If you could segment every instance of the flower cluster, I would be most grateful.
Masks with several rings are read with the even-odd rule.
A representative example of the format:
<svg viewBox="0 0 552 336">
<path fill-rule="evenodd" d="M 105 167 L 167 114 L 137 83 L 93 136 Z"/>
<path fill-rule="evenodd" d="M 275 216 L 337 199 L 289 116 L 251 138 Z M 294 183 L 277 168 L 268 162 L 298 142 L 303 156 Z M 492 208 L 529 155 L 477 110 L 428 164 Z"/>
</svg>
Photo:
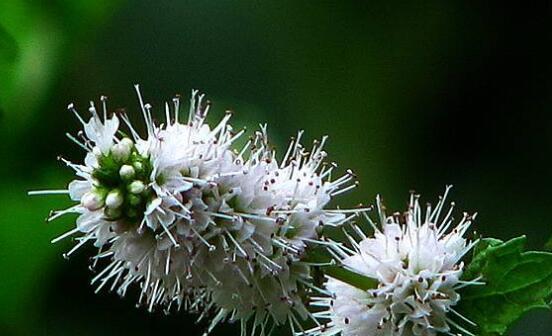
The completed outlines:
<svg viewBox="0 0 552 336">
<path fill-rule="evenodd" d="M 468 323 L 473 324 L 453 309 L 460 299 L 457 289 L 468 285 L 481 284 L 477 279 L 470 281 L 460 280 L 464 265 L 461 260 L 476 243 L 463 238 L 476 215 L 465 214 L 456 225 L 452 216 L 453 203 L 448 211 L 444 211 L 445 200 L 450 186 L 445 193 L 434 209 L 429 204 L 424 215 L 421 209 L 418 195 L 412 194 L 407 212 L 387 216 L 378 196 L 377 207 L 381 227 L 377 226 L 368 215 L 364 214 L 374 231 L 374 237 L 367 237 L 358 226 L 353 225 L 354 233 L 359 239 L 344 231 L 350 242 L 352 250 L 339 243 L 332 245 L 331 252 L 344 268 L 374 280 L 378 286 L 364 290 L 330 277 L 326 286 L 333 296 L 314 298 L 313 305 L 323 307 L 324 310 L 315 314 L 320 319 L 329 322 L 309 331 L 309 335 L 342 335 L 346 336 L 377 335 L 419 335 L 428 336 L 440 333 L 453 335 L 451 327 L 468 335 L 473 335 L 446 314 L 451 313 Z"/>
<path fill-rule="evenodd" d="M 313 285 L 310 264 L 303 259 L 310 246 L 319 242 L 321 230 L 326 226 L 339 226 L 362 210 L 332 210 L 326 208 L 332 198 L 355 187 L 354 174 L 349 171 L 342 177 L 331 179 L 335 165 L 325 163 L 324 138 L 307 151 L 301 144 L 301 132 L 292 141 L 283 159 L 279 160 L 269 143 L 265 125 L 260 128 L 240 150 L 233 147 L 235 142 L 245 131 L 236 131 L 228 124 L 231 114 L 227 113 L 217 125 L 211 128 L 205 121 L 210 105 L 198 91 L 193 91 L 187 120 L 179 120 L 180 101 L 177 96 L 171 104 L 165 104 L 165 124 L 158 124 L 153 121 L 152 105 L 144 102 L 137 85 L 136 88 L 147 134 L 142 138 L 126 114 L 109 116 L 105 97 L 101 98 L 101 113 L 90 103 L 90 120 L 85 120 L 71 104 L 69 108 L 83 125 L 84 132 L 68 137 L 87 152 L 83 165 L 62 159 L 78 176 L 65 190 L 41 191 L 31 193 L 68 193 L 77 204 L 67 209 L 52 212 L 49 221 L 69 213 L 79 214 L 75 227 L 53 241 L 73 236 L 78 243 L 64 256 L 69 256 L 81 246 L 91 242 L 99 249 L 92 266 L 99 271 L 92 281 L 99 290 L 106 286 L 124 296 L 131 285 L 138 284 L 140 289 L 139 303 L 147 306 L 150 311 L 161 306 L 168 312 L 172 307 L 212 317 L 208 333 L 222 320 L 239 321 L 244 331 L 250 324 L 253 334 L 267 335 L 273 327 L 286 323 L 300 329 L 300 319 L 314 318 L 305 306 L 308 295 L 318 288 Z M 127 127 L 127 133 L 120 128 L 121 119 Z"/>
</svg>

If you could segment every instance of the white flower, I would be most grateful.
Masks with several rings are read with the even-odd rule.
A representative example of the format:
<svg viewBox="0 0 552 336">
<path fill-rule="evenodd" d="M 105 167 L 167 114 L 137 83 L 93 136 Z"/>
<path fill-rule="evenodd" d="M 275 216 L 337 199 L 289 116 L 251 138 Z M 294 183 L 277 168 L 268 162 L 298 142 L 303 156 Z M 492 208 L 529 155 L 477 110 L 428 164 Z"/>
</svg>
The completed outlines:
<svg viewBox="0 0 552 336">
<path fill-rule="evenodd" d="M 336 279 L 330 277 L 326 287 L 334 296 L 314 299 L 313 305 L 327 307 L 326 311 L 315 314 L 323 319 L 330 319 L 329 323 L 309 331 L 310 335 L 335 335 L 340 334 L 345 336 L 400 335 L 435 335 L 439 333 L 451 334 L 451 326 L 466 334 L 472 335 L 449 316 L 466 320 L 453 309 L 460 299 L 457 289 L 470 284 L 478 284 L 477 279 L 469 282 L 460 280 L 464 265 L 461 260 L 476 242 L 469 242 L 464 236 L 475 216 L 464 215 L 461 221 L 453 226 L 452 210 L 454 203 L 445 214 L 443 209 L 448 188 L 445 194 L 433 210 L 429 204 L 425 214 L 421 210 L 417 195 L 412 195 L 408 210 L 403 214 L 398 213 L 387 217 L 378 197 L 377 207 L 382 227 L 379 228 L 367 217 L 375 231 L 374 237 L 367 238 L 357 226 L 353 230 L 362 238 L 358 242 L 347 233 L 354 250 L 335 245 L 332 251 L 345 268 L 375 280 L 378 284 L 376 288 L 362 290 Z"/>
<path fill-rule="evenodd" d="M 227 125 L 230 115 L 226 115 L 213 130 L 204 121 L 210 105 L 203 102 L 204 96 L 193 90 L 189 116 L 183 125 L 179 120 L 179 99 L 175 97 L 172 109 L 165 105 L 166 119 L 165 124 L 158 125 L 153 122 L 151 106 L 143 102 L 141 94 L 136 86 L 143 116 L 146 123 L 147 134 L 145 138 L 140 137 L 126 115 L 120 115 L 130 131 L 126 137 L 119 128 L 119 118 L 115 115 L 108 117 L 106 97 L 102 97 L 103 116 L 98 115 L 93 102 L 90 103 L 91 118 L 87 123 L 70 103 L 69 108 L 83 125 L 85 132 L 78 134 L 82 139 L 67 135 L 71 140 L 87 151 L 83 165 L 60 159 L 74 170 L 78 178 L 70 183 L 67 190 L 37 191 L 30 194 L 68 193 L 72 200 L 80 203 L 67 209 L 52 212 L 48 220 L 53 220 L 67 213 L 79 213 L 75 228 L 56 238 L 53 242 L 71 236 L 78 236 L 78 243 L 65 256 L 69 256 L 86 243 L 92 243 L 99 248 L 98 255 L 93 258 L 95 268 L 101 258 L 110 258 L 110 263 L 92 281 L 102 289 L 108 282 L 123 296 L 130 284 L 139 283 L 143 292 L 139 301 L 147 304 L 151 310 L 156 305 L 170 306 L 174 302 L 183 303 L 185 297 L 202 291 L 193 287 L 202 284 L 195 281 L 193 263 L 201 258 L 196 255 L 199 246 L 205 242 L 193 226 L 204 215 L 203 190 L 225 160 L 231 159 L 230 144 L 240 135 L 231 133 L 231 127 Z M 206 226 L 214 220 L 207 218 L 200 222 Z M 196 209 L 203 213 L 196 214 Z"/>
<path fill-rule="evenodd" d="M 73 104 L 68 105 L 68 109 L 74 112 L 83 125 L 86 136 L 102 153 L 107 154 L 113 145 L 113 140 L 119 126 L 119 119 L 115 115 L 111 118 L 107 118 L 107 112 L 104 105 L 103 123 L 97 112 L 93 102 L 90 102 L 89 112 L 92 114 L 92 118 L 86 123 L 84 121 L 75 110 Z M 101 99 L 105 104 L 106 97 L 102 96 Z"/>
<path fill-rule="evenodd" d="M 82 196 L 81 201 L 82 206 L 91 211 L 98 210 L 102 208 L 105 204 L 105 196 L 102 192 L 89 190 L 91 191 L 88 191 Z"/>
<path fill-rule="evenodd" d="M 310 243 L 319 243 L 319 230 L 324 226 L 339 226 L 349 219 L 346 215 L 347 211 L 325 209 L 332 196 L 354 188 L 350 183 L 354 178 L 352 171 L 334 181 L 328 180 L 335 165 L 328 167 L 322 163 L 327 154 L 322 150 L 326 137 L 320 142 L 316 141 L 310 153 L 300 145 L 301 132 L 292 142 L 281 164 L 277 162 L 276 155 L 269 145 L 265 127 L 261 127 L 255 138 L 247 145 L 253 149 L 244 158 L 245 149 L 230 163 L 226 162 L 218 178 L 214 179 L 216 187 L 212 199 L 207 199 L 205 203 L 217 213 L 216 224 L 208 228 L 203 236 L 216 246 L 216 251 L 210 254 L 209 260 L 200 265 L 209 272 L 211 299 L 217 313 L 208 330 L 213 329 L 219 321 L 228 318 L 232 321 L 240 321 L 243 330 L 251 318 L 253 334 L 266 335 L 273 326 L 289 323 L 292 328 L 302 328 L 299 321 L 311 316 L 304 304 L 306 294 L 319 289 L 314 286 L 309 264 L 302 261 L 306 249 Z M 361 210 L 350 210 L 352 216 Z"/>
<path fill-rule="evenodd" d="M 147 137 L 141 137 L 124 114 L 119 115 L 130 131 L 126 136 L 118 129 L 118 117 L 107 118 L 106 98 L 102 96 L 103 118 L 99 116 L 91 102 L 91 119 L 86 123 L 70 104 L 70 108 L 84 125 L 86 137 L 81 140 L 69 137 L 87 151 L 83 165 L 63 161 L 75 171 L 78 179 L 70 183 L 68 189 L 49 193 L 68 193 L 78 204 L 68 209 L 53 212 L 50 220 L 71 212 L 80 214 L 76 227 L 55 240 L 78 234 L 78 242 L 67 256 L 89 241 L 100 249 L 91 266 L 100 269 L 92 281 L 99 289 L 109 287 L 124 296 L 130 285 L 140 284 L 140 302 L 152 310 L 157 306 L 182 308 L 205 315 L 215 312 L 207 332 L 223 320 L 239 321 L 244 331 L 251 318 L 254 334 L 267 335 L 273 327 L 289 322 L 300 329 L 300 320 L 311 317 L 304 304 L 306 295 L 313 290 L 322 290 L 314 286 L 309 263 L 301 261 L 310 245 L 319 243 L 320 231 L 326 226 L 340 226 L 363 209 L 334 210 L 326 208 L 332 198 L 355 187 L 354 174 L 350 172 L 335 180 L 330 180 L 336 164 L 326 165 L 323 147 L 327 138 L 315 142 L 309 153 L 300 144 L 301 133 L 292 142 L 280 164 L 269 145 L 265 125 L 240 151 L 233 151 L 232 144 L 244 131 L 235 132 L 228 123 L 231 114 L 227 115 L 212 129 L 204 122 L 210 105 L 202 100 L 204 96 L 193 91 L 189 115 L 186 121 L 179 121 L 179 100 L 175 98 L 173 109 L 165 105 L 166 119 L 164 124 L 153 123 L 151 106 L 144 102 L 136 86 L 147 133 Z M 100 270 L 101 260 L 108 260 L 107 266 Z"/>
</svg>

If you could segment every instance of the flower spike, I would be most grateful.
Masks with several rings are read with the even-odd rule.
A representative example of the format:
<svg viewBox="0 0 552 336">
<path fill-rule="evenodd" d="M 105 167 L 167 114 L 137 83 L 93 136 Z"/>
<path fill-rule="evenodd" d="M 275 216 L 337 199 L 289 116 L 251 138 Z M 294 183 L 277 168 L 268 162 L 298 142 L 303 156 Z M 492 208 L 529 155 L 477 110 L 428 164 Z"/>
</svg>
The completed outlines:
<svg viewBox="0 0 552 336">
<path fill-rule="evenodd" d="M 451 330 L 455 329 L 467 335 L 473 335 L 451 317 L 458 317 L 467 324 L 474 325 L 452 308 L 461 300 L 457 290 L 464 286 L 482 284 L 478 279 L 467 281 L 460 280 L 465 265 L 461 260 L 478 241 L 470 241 L 464 237 L 475 216 L 466 215 L 455 226 L 452 214 L 454 204 L 445 212 L 445 201 L 451 186 L 448 186 L 434 209 L 429 204 L 424 215 L 419 202 L 419 195 L 411 194 L 407 212 L 387 215 L 379 195 L 376 201 L 376 209 L 380 224 L 376 226 L 367 213 L 365 216 L 374 232 L 372 237 L 363 233 L 359 227 L 353 224 L 353 233 L 361 233 L 358 241 L 345 230 L 344 235 L 349 238 L 352 249 L 339 244 L 328 245 L 332 253 L 345 268 L 377 281 L 377 286 L 366 290 L 330 277 L 326 287 L 332 294 L 328 296 L 314 298 L 312 304 L 325 309 L 314 314 L 321 321 L 321 326 L 307 331 L 307 335 L 397 335 L 434 335 L 441 333 L 453 335 Z"/>
</svg>

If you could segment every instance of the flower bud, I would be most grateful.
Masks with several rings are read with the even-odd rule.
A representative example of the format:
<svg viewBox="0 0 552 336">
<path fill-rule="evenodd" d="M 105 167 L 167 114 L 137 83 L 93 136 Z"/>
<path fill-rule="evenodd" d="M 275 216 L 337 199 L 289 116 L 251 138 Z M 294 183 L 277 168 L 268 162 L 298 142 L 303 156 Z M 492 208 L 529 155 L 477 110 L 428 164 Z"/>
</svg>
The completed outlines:
<svg viewBox="0 0 552 336">
<path fill-rule="evenodd" d="M 133 194 L 138 194 L 142 193 L 145 189 L 145 186 L 143 182 L 138 180 L 136 180 L 132 182 L 128 187 L 129 192 Z"/>
<path fill-rule="evenodd" d="M 119 218 L 122 214 L 122 212 L 120 208 L 105 208 L 105 210 L 104 212 L 107 217 L 111 219 L 115 219 Z"/>
<path fill-rule="evenodd" d="M 135 171 L 133 167 L 129 165 L 122 165 L 119 171 L 119 173 L 120 177 L 124 180 L 129 180 L 133 178 L 135 174 Z"/>
<path fill-rule="evenodd" d="M 107 194 L 107 196 L 105 202 L 107 207 L 114 209 L 120 207 L 122 204 L 124 200 L 122 193 L 118 190 L 116 189 L 111 191 Z"/>
<path fill-rule="evenodd" d="M 129 149 L 133 149 L 132 148 L 134 145 L 133 141 L 129 138 L 124 138 L 119 142 L 123 145 L 129 148 Z"/>
<path fill-rule="evenodd" d="M 142 200 L 140 196 L 132 194 L 131 193 L 128 197 L 129 204 L 133 206 L 136 206 L 140 204 Z"/>
<path fill-rule="evenodd" d="M 111 147 L 111 152 L 114 158 L 118 161 L 126 161 L 128 158 L 131 152 L 133 145 L 129 138 L 128 141 L 125 141 L 126 138 Z"/>
<path fill-rule="evenodd" d="M 142 162 L 138 161 L 135 161 L 133 164 L 133 166 L 137 172 L 141 172 L 143 170 L 143 166 Z"/>
<path fill-rule="evenodd" d="M 129 217 L 137 217 L 138 215 L 138 211 L 134 208 L 130 208 L 126 210 L 126 215 Z"/>
<path fill-rule="evenodd" d="M 86 208 L 91 211 L 93 211 L 99 209 L 104 206 L 104 201 L 103 196 L 100 192 L 89 191 L 82 196 L 81 200 L 81 204 Z"/>
</svg>

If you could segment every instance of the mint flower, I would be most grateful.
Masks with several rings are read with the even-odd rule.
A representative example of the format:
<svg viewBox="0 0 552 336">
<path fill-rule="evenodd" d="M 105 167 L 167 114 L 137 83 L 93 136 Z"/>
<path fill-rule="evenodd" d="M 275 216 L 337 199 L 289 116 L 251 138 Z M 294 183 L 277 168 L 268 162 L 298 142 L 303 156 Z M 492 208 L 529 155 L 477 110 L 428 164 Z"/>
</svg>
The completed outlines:
<svg viewBox="0 0 552 336">
<path fill-rule="evenodd" d="M 153 123 L 151 105 L 144 102 L 137 85 L 136 87 L 147 134 L 141 137 L 126 114 L 108 117 L 106 98 L 102 97 L 103 116 L 98 114 L 93 103 L 89 104 L 90 119 L 86 122 L 71 104 L 69 108 L 82 123 L 85 131 L 69 138 L 86 151 L 83 165 L 63 160 L 78 175 L 66 190 L 40 191 L 31 194 L 67 192 L 77 204 L 67 209 L 52 212 L 51 220 L 68 213 L 79 213 L 75 228 L 52 241 L 74 236 L 78 244 L 65 255 L 69 256 L 86 243 L 93 243 L 99 250 L 91 265 L 99 271 L 91 282 L 100 290 L 107 287 L 124 296 L 132 285 L 138 284 L 140 289 L 139 303 L 147 306 L 150 312 L 159 306 L 168 312 L 173 308 L 199 313 L 201 318 L 212 316 L 207 333 L 223 320 L 239 321 L 245 333 L 250 319 L 254 334 L 267 335 L 273 327 L 289 322 L 294 330 L 300 327 L 300 320 L 308 318 L 317 321 L 305 307 L 306 297 L 313 291 L 325 291 L 314 286 L 309 263 L 302 261 L 311 244 L 318 244 L 320 231 L 326 226 L 340 226 L 363 209 L 339 210 L 326 209 L 331 199 L 354 188 L 354 174 L 350 171 L 335 180 L 331 179 L 335 165 L 323 163 L 327 155 L 323 149 L 326 139 L 316 141 L 309 152 L 301 144 L 302 132 L 293 140 L 282 161 L 278 161 L 266 135 L 266 126 L 261 127 L 243 148 L 234 151 L 232 145 L 245 131 L 235 132 L 228 122 L 231 115 L 227 114 L 213 129 L 204 122 L 210 105 L 196 90 L 192 92 L 190 111 L 187 121 L 180 121 L 178 97 L 173 102 L 173 107 L 165 105 L 165 123 Z M 119 117 L 129 130 L 126 134 L 119 127 Z"/>
<path fill-rule="evenodd" d="M 103 112 L 100 117 L 92 101 L 89 108 L 90 119 L 86 122 L 71 103 L 69 108 L 83 125 L 84 132 L 79 133 L 79 137 L 67 136 L 87 152 L 83 164 L 78 164 L 62 159 L 77 174 L 77 179 L 71 182 L 66 190 L 40 191 L 30 194 L 41 194 L 65 192 L 78 204 L 66 209 L 52 212 L 49 221 L 69 213 L 79 213 L 75 228 L 56 238 L 53 242 L 73 235 L 78 243 L 65 256 L 69 256 L 86 243 L 93 243 L 100 250 L 93 260 L 93 267 L 102 259 L 108 259 L 110 263 L 91 281 L 100 289 L 107 285 L 124 295 L 131 284 L 139 283 L 141 289 L 140 302 L 147 304 L 150 310 L 159 304 L 169 308 L 176 301 L 180 307 L 185 297 L 197 291 L 191 275 L 193 271 L 197 247 L 204 244 L 211 246 L 200 234 L 201 229 L 214 222 L 205 211 L 207 207 L 203 201 L 203 193 L 224 161 L 231 160 L 230 144 L 240 135 L 232 133 L 228 121 L 231 115 L 227 114 L 212 130 L 204 121 L 210 106 L 196 90 L 192 92 L 190 112 L 185 123 L 181 123 L 179 113 L 180 99 L 174 98 L 172 110 L 167 103 L 165 109 L 166 120 L 164 124 L 158 125 L 153 122 L 151 106 L 143 101 L 138 86 L 135 86 L 138 96 L 148 135 L 142 139 L 125 114 L 119 115 L 130 131 L 127 136 L 120 128 L 119 116 L 108 117 L 106 97 L 101 97 Z"/>
<path fill-rule="evenodd" d="M 60 158 L 76 175 L 66 189 L 30 191 L 29 195 L 66 194 L 76 203 L 65 209 L 52 211 L 46 220 L 51 221 L 67 214 L 77 214 L 74 227 L 51 241 L 73 238 L 75 245 L 63 255 L 68 258 L 83 246 L 92 244 L 98 251 L 91 257 L 92 285 L 99 291 L 106 288 L 124 297 L 132 286 L 138 288 L 138 304 L 152 311 L 160 307 L 166 313 L 177 310 L 198 314 L 198 321 L 207 320 L 206 336 L 223 321 L 240 323 L 242 335 L 270 336 L 276 328 L 288 324 L 294 335 L 329 336 L 433 336 L 438 334 L 475 336 L 469 330 L 485 333 L 504 333 L 512 322 L 527 311 L 527 302 L 533 307 L 543 307 L 550 298 L 549 268 L 539 267 L 552 261 L 550 253 L 524 251 L 525 238 L 521 237 L 505 242 L 495 239 L 482 239 L 469 267 L 464 268 L 463 258 L 480 240 L 472 241 L 465 237 L 476 215 L 465 214 L 458 222 L 453 216 L 454 202 L 446 211 L 445 204 L 449 186 L 435 207 L 428 204 L 424 212 L 419 203 L 419 195 L 412 194 L 406 212 L 387 215 L 379 197 L 376 203 L 378 221 L 373 221 L 367 213 L 373 208 L 333 209 L 328 206 L 336 198 L 358 186 L 352 170 L 334 179 L 336 164 L 326 162 L 327 154 L 324 149 L 327 137 L 315 141 L 309 150 L 301 144 L 302 130 L 283 153 L 276 153 L 269 142 L 266 125 L 261 125 L 242 148 L 234 148 L 235 141 L 246 132 L 231 127 L 229 112 L 212 128 L 206 121 L 210 106 L 204 95 L 193 89 L 188 116 L 181 118 L 179 97 L 164 105 L 164 122 L 154 122 L 152 106 L 144 101 L 137 85 L 136 89 L 145 130 L 141 135 L 125 113 L 108 113 L 106 96 L 101 96 L 99 112 L 94 102 L 90 102 L 86 119 L 71 103 L 68 107 L 82 125 L 82 131 L 67 137 L 85 151 L 81 163 Z M 374 232 L 367 236 L 352 220 L 362 214 Z M 334 257 L 331 261 L 324 260 L 313 248 L 319 245 Z M 493 316 L 480 316 L 488 305 L 489 297 L 493 297 Z M 532 278 L 531 289 L 538 289 L 538 296 L 519 279 Z M 313 271 L 313 266 L 319 266 L 329 279 L 324 286 L 322 273 Z M 475 285 L 464 298 L 460 298 L 461 288 Z M 302 325 L 308 319 L 317 326 L 305 331 Z M 329 239 L 336 231 L 346 242 Z M 511 295 L 525 297 L 517 303 L 511 300 Z"/>
<path fill-rule="evenodd" d="M 261 128 L 249 145 L 251 149 L 247 156 L 245 148 L 234 160 L 232 164 L 224 169 L 220 179 L 215 179 L 222 201 L 218 208 L 219 217 L 216 225 L 209 228 L 205 236 L 218 237 L 211 240 L 218 249 L 202 267 L 210 270 L 211 280 L 208 284 L 212 302 L 208 307 L 217 310 L 217 315 L 209 329 L 213 329 L 218 322 L 228 318 L 232 321 L 240 321 L 243 331 L 247 326 L 246 322 L 251 318 L 254 331 L 265 336 L 273 326 L 289 323 L 294 328 L 301 328 L 299 321 L 311 316 L 304 304 L 306 294 L 317 288 L 312 283 L 309 264 L 302 261 L 306 249 L 313 243 L 319 243 L 319 230 L 326 226 L 339 226 L 348 220 L 347 211 L 325 209 L 331 198 L 357 186 L 352 181 L 356 177 L 350 172 L 332 182 L 329 178 L 334 167 L 323 163 L 327 155 L 323 149 L 326 138 L 315 142 L 309 153 L 300 143 L 302 132 L 292 141 L 282 162 L 278 164 L 275 152 L 270 148 L 265 126 Z M 227 213 L 226 219 L 220 214 Z M 353 214 L 360 210 L 352 210 Z"/>
<path fill-rule="evenodd" d="M 445 200 L 450 187 L 447 187 L 445 194 L 434 208 L 428 204 L 425 215 L 420 208 L 418 195 L 411 194 L 409 206 L 405 213 L 396 213 L 387 217 L 379 196 L 377 200 L 377 209 L 382 228 L 376 226 L 368 216 L 365 216 L 375 232 L 373 237 L 368 237 L 355 225 L 354 230 L 360 237 L 359 241 L 346 233 L 352 245 L 353 251 L 337 243 L 331 251 L 345 268 L 375 280 L 378 284 L 376 288 L 362 290 L 336 279 L 330 277 L 326 287 L 334 296 L 316 298 L 312 304 L 326 308 L 316 316 L 323 320 L 330 320 L 327 324 L 309 331 L 310 335 L 434 335 L 441 333 L 453 335 L 452 328 L 468 335 L 473 335 L 453 320 L 455 318 L 473 324 L 458 313 L 453 308 L 461 299 L 456 290 L 467 285 L 482 284 L 476 279 L 468 282 L 460 280 L 464 266 L 461 260 L 476 243 L 463 238 L 475 217 L 465 214 L 456 225 L 452 216 L 453 203 L 448 211 L 444 210 Z"/>
</svg>

